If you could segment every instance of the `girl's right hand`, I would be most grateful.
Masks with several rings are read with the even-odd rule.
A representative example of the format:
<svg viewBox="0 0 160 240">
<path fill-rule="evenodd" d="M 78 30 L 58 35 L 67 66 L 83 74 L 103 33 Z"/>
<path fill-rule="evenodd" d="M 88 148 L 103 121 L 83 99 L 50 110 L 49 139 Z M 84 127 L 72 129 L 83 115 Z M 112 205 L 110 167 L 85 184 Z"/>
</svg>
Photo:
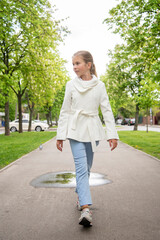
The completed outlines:
<svg viewBox="0 0 160 240">
<path fill-rule="evenodd" d="M 63 145 L 63 140 L 57 140 L 56 144 L 58 151 L 59 149 L 62 153 Z"/>
</svg>

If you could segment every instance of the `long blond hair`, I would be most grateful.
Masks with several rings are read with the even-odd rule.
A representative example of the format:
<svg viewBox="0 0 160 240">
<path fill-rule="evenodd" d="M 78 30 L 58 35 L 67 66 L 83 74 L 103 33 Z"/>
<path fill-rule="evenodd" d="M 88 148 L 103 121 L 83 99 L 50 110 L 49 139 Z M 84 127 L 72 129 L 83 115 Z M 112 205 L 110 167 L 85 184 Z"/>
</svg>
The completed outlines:
<svg viewBox="0 0 160 240">
<path fill-rule="evenodd" d="M 90 52 L 82 50 L 83 51 L 79 51 L 74 54 L 73 57 L 76 56 L 81 56 L 84 62 L 86 63 L 91 62 L 91 66 L 90 70 L 91 76 L 92 74 L 95 75 L 97 78 L 97 74 L 96 69 L 93 59 L 93 58 Z"/>
</svg>

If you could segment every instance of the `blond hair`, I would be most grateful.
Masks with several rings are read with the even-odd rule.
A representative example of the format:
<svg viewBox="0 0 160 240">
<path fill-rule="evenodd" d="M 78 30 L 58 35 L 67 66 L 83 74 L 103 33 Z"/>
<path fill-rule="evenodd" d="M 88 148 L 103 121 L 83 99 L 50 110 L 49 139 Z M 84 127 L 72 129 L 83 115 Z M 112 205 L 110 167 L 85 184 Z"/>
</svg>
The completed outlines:
<svg viewBox="0 0 160 240">
<path fill-rule="evenodd" d="M 74 54 L 73 57 L 76 56 L 81 56 L 84 62 L 86 63 L 91 62 L 91 66 L 90 71 L 91 75 L 95 75 L 97 78 L 96 68 L 94 63 L 93 58 L 90 52 L 82 50 L 83 51 L 79 51 Z"/>
</svg>

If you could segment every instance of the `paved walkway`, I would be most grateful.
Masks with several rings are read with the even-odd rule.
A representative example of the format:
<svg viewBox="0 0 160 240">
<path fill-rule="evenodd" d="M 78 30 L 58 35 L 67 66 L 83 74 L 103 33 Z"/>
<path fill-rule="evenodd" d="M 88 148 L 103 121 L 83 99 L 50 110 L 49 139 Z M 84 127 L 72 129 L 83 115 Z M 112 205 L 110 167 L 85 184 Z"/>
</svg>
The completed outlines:
<svg viewBox="0 0 160 240">
<path fill-rule="evenodd" d="M 38 149 L 25 156 L 6 169 L 0 172 L 0 240 L 83 240 L 160 240 L 160 162 L 149 156 L 120 142 L 118 147 L 115 151 L 111 152 L 106 142 L 101 142 L 96 153 L 92 172 L 104 173 L 112 183 L 95 187 L 91 187 L 92 196 L 94 204 L 92 208 L 93 212 L 93 227 L 89 228 L 84 228 L 78 224 L 78 219 L 80 214 L 76 209 L 75 205 L 76 201 L 76 195 L 73 188 L 35 188 L 29 184 L 35 178 L 45 173 L 63 171 L 74 171 L 74 166 L 71 153 L 68 142 L 65 142 L 63 154 L 57 151 L 54 138 L 43 146 L 43 151 Z"/>
</svg>

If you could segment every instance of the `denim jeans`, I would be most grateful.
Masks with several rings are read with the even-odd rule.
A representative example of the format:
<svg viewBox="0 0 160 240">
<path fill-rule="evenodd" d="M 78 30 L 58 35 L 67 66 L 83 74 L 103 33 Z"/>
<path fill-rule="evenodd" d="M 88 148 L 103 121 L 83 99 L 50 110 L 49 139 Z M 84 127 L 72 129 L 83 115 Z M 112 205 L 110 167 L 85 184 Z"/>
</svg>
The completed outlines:
<svg viewBox="0 0 160 240">
<path fill-rule="evenodd" d="M 90 170 L 92 166 L 94 153 L 92 151 L 92 147 L 90 142 L 81 142 L 71 139 L 69 139 L 72 152 L 75 164 L 76 174 L 76 186 L 77 184 L 76 190 L 77 194 L 78 194 L 80 206 L 87 205 L 92 205 L 91 193 L 90 192 L 89 182 Z M 99 142 L 97 140 L 96 144 L 98 145 Z"/>
</svg>

